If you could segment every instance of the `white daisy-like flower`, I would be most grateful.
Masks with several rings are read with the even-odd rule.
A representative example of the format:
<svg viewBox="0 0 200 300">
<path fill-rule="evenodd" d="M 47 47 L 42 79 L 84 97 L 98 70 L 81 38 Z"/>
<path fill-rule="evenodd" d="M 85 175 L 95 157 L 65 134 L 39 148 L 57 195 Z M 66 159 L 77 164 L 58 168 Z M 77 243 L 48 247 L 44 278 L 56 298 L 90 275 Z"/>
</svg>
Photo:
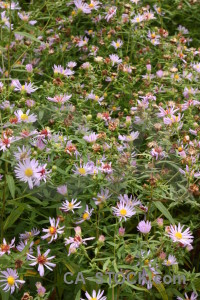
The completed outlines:
<svg viewBox="0 0 200 300">
<path fill-rule="evenodd" d="M 22 110 L 18 110 L 15 112 L 14 113 L 16 116 L 18 121 L 16 122 L 19 123 L 23 123 L 21 122 L 28 123 L 33 123 L 37 121 L 37 116 L 34 114 L 29 115 L 30 110 L 27 110 L 26 114 L 25 112 L 24 114 Z"/>
<path fill-rule="evenodd" d="M 18 283 L 22 284 L 26 282 L 24 280 L 20 280 L 18 279 L 19 277 L 17 271 L 10 268 L 8 268 L 7 271 L 1 271 L 0 280 L 1 284 L 2 283 L 1 287 L 4 289 L 2 290 L 6 292 L 10 291 L 11 293 L 12 294 L 15 290 L 15 288 L 19 288 Z"/>
<path fill-rule="evenodd" d="M 74 214 L 74 209 L 82 208 L 81 204 L 80 206 L 81 202 L 82 201 L 77 202 L 77 199 L 72 199 L 70 203 L 68 200 L 65 200 L 65 202 L 63 202 L 61 208 L 60 206 L 60 210 L 64 211 L 65 212 L 72 211 Z"/>
<path fill-rule="evenodd" d="M 122 200 L 123 201 L 121 201 L 117 203 L 117 207 L 112 207 L 112 209 L 114 213 L 114 215 L 115 215 L 120 218 L 120 222 L 123 218 L 126 222 L 127 218 L 129 218 L 136 214 L 136 211 L 135 211 L 133 206 L 126 202 Z"/>
<path fill-rule="evenodd" d="M 33 189 L 33 187 L 40 178 L 39 167 L 38 161 L 37 161 L 34 159 L 30 160 L 29 158 L 21 162 L 19 162 L 17 166 L 15 168 L 15 173 L 17 178 L 26 183 L 28 183 L 30 189 Z"/>
<path fill-rule="evenodd" d="M 53 271 L 52 267 L 54 267 L 57 265 L 54 263 L 52 263 L 49 261 L 56 257 L 54 256 L 48 257 L 48 255 L 50 251 L 50 249 L 49 249 L 43 254 L 41 254 L 40 247 L 39 245 L 37 248 L 37 257 L 35 257 L 32 255 L 28 253 L 27 255 L 29 260 L 33 261 L 30 265 L 30 266 L 34 266 L 38 264 L 38 271 L 41 277 L 45 276 L 44 275 L 44 266 L 51 271 Z"/>
<path fill-rule="evenodd" d="M 120 48 L 123 44 L 122 40 L 120 39 L 118 39 L 117 41 L 118 42 L 112 41 L 111 45 L 116 49 Z"/>
<path fill-rule="evenodd" d="M 54 240 L 56 240 L 58 236 L 58 234 L 61 234 L 65 231 L 63 230 L 65 226 L 59 227 L 59 217 L 56 222 L 55 219 L 49 217 L 50 225 L 51 226 L 47 229 L 42 229 L 42 231 L 48 233 L 41 237 L 43 240 L 45 239 L 49 239 L 50 238 L 49 244 Z"/>
<path fill-rule="evenodd" d="M 94 209 L 89 209 L 88 205 L 86 205 L 86 208 L 81 218 L 78 222 L 75 223 L 78 224 L 79 224 L 85 221 L 90 219 L 91 216 Z"/>
<path fill-rule="evenodd" d="M 106 300 L 107 298 L 108 297 L 104 296 L 103 297 L 104 291 L 99 290 L 98 293 L 94 290 L 93 289 L 92 295 L 91 297 L 87 291 L 86 290 L 85 296 L 86 296 L 88 300 Z M 81 298 L 80 300 L 86 300 L 82 298 Z"/>
<path fill-rule="evenodd" d="M 184 225 L 182 227 L 180 223 L 179 222 L 178 226 L 174 225 L 170 225 L 170 229 L 168 235 L 173 241 L 173 242 L 177 242 L 183 244 L 185 246 L 190 245 L 193 241 L 194 238 L 191 233 L 189 228 L 183 231 Z"/>
<path fill-rule="evenodd" d="M 163 265 L 168 266 L 174 265 L 177 264 L 177 261 L 175 256 L 171 255 L 170 256 L 169 254 L 168 259 L 164 260 Z"/>
<path fill-rule="evenodd" d="M 10 254 L 10 249 L 14 247 L 15 247 L 14 242 L 15 242 L 15 238 L 12 239 L 10 244 L 7 243 L 5 239 L 4 237 L 3 242 L 0 246 L 0 256 L 4 255 L 5 253 Z"/>
</svg>

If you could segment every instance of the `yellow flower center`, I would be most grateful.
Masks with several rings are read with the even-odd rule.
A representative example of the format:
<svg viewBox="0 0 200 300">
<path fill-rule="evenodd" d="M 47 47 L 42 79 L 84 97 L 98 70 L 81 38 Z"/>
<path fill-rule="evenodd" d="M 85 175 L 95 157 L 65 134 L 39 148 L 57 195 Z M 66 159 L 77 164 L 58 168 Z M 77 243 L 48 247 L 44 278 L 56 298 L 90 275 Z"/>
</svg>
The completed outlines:
<svg viewBox="0 0 200 300">
<path fill-rule="evenodd" d="M 170 260 L 167 260 L 166 264 L 169 265 L 171 264 Z"/>
<path fill-rule="evenodd" d="M 95 4 L 91 3 L 90 2 L 89 7 L 93 8 L 95 6 L 93 5 Z"/>
<path fill-rule="evenodd" d="M 97 300 L 96 296 L 95 298 L 91 298 L 91 300 Z"/>
<path fill-rule="evenodd" d="M 136 20 L 138 23 L 140 20 L 140 18 L 137 17 Z"/>
<path fill-rule="evenodd" d="M 25 89 L 25 85 L 21 85 L 23 86 L 21 88 L 23 92 Z"/>
<path fill-rule="evenodd" d="M 145 265 L 148 265 L 149 264 L 149 260 L 147 258 L 144 262 Z"/>
<path fill-rule="evenodd" d="M 120 214 L 123 216 L 125 216 L 127 214 L 127 210 L 123 208 L 123 209 L 120 210 Z"/>
<path fill-rule="evenodd" d="M 85 220 L 88 219 L 89 215 L 86 211 L 85 213 L 84 213 L 82 218 Z"/>
<path fill-rule="evenodd" d="M 52 226 L 48 228 L 50 229 L 49 230 L 50 234 L 55 234 L 56 232 L 56 227 Z"/>
<path fill-rule="evenodd" d="M 176 234 L 175 232 L 175 237 L 178 239 L 182 239 L 182 233 L 178 232 Z"/>
<path fill-rule="evenodd" d="M 99 100 L 99 96 L 95 95 L 95 100 Z"/>
<path fill-rule="evenodd" d="M 28 119 L 28 116 L 26 114 L 22 114 L 21 116 L 21 120 L 23 120 L 23 121 Z"/>
<path fill-rule="evenodd" d="M 120 48 L 120 43 L 118 41 L 116 44 L 117 49 L 119 46 Z"/>
<path fill-rule="evenodd" d="M 13 276 L 9 276 L 7 279 L 8 284 L 12 286 L 15 284 L 15 278 Z"/>
<path fill-rule="evenodd" d="M 27 168 L 25 171 L 25 175 L 28 177 L 31 177 L 33 174 L 33 170 L 31 168 Z"/>
<path fill-rule="evenodd" d="M 155 34 L 151 34 L 151 38 L 154 39 L 155 39 L 156 35 Z"/>
<path fill-rule="evenodd" d="M 179 75 L 177 74 L 173 77 L 177 80 L 179 79 Z"/>
<path fill-rule="evenodd" d="M 83 168 L 79 168 L 78 170 L 81 175 L 85 175 L 86 174 L 86 170 Z"/>
<path fill-rule="evenodd" d="M 76 11 L 72 11 L 71 15 L 74 16 L 72 15 L 76 15 Z"/>
<path fill-rule="evenodd" d="M 68 206 L 70 210 L 73 209 L 74 205 L 71 203 L 69 203 Z"/>
</svg>

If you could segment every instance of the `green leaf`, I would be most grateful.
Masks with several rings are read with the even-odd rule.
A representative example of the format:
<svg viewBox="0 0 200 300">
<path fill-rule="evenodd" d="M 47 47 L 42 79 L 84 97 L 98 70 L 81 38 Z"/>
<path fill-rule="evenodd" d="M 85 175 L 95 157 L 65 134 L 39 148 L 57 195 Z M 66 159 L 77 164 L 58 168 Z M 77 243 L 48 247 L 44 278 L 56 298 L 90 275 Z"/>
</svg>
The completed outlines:
<svg viewBox="0 0 200 300">
<path fill-rule="evenodd" d="M 81 292 L 80 290 L 79 290 L 76 296 L 75 300 L 80 300 Z"/>
<path fill-rule="evenodd" d="M 132 284 L 127 281 L 124 282 L 124 283 L 134 289 L 139 291 L 143 291 L 149 293 L 149 292 L 146 288 L 137 286 Z"/>
<path fill-rule="evenodd" d="M 167 208 L 159 201 L 155 201 L 154 204 L 160 211 L 170 222 L 170 223 L 175 224 L 175 222 L 173 218 Z"/>
<path fill-rule="evenodd" d="M 1 300 L 9 300 L 10 293 L 9 292 L 5 292 L 2 290 L 0 290 L 1 294 Z"/>
<path fill-rule="evenodd" d="M 162 283 L 158 284 L 157 285 L 154 281 L 153 284 L 156 288 L 161 296 L 163 300 L 168 300 L 168 298 L 164 285 Z"/>
<path fill-rule="evenodd" d="M 23 212 L 24 211 L 24 207 L 20 206 L 21 207 L 18 207 L 11 212 L 11 213 L 7 218 L 4 224 L 4 230 L 6 230 L 14 224 L 15 222 L 20 216 Z"/>
<path fill-rule="evenodd" d="M 13 33 L 18 34 L 22 36 L 26 37 L 32 40 L 41 44 L 41 41 L 32 35 L 26 32 L 20 32 L 16 31 Z"/>
<path fill-rule="evenodd" d="M 10 175 L 6 175 L 6 181 L 8 185 L 9 190 L 13 199 L 15 198 L 15 183 L 13 177 Z"/>
</svg>

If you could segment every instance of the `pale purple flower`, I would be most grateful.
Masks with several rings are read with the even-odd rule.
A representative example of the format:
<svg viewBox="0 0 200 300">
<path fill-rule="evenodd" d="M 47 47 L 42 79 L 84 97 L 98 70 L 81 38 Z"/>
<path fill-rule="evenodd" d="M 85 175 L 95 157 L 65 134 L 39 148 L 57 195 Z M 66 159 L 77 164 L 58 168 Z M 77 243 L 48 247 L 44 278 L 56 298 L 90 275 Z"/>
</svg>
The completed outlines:
<svg viewBox="0 0 200 300">
<path fill-rule="evenodd" d="M 10 24 L 9 16 L 8 18 L 6 15 L 6 11 L 2 11 L 4 12 L 1 12 L 1 21 L 9 30 L 11 27 L 11 31 L 13 28 L 13 24 Z"/>
<path fill-rule="evenodd" d="M 33 70 L 33 65 L 31 64 L 27 64 L 26 67 L 27 72 L 31 73 Z"/>
<path fill-rule="evenodd" d="M 134 24 L 136 24 L 141 22 L 144 21 L 144 16 L 139 14 L 137 15 L 130 21 Z"/>
<path fill-rule="evenodd" d="M 178 295 L 177 300 L 196 300 L 198 296 L 199 295 L 195 292 L 192 292 L 191 296 L 189 297 L 187 293 L 185 293 L 185 298 L 179 297 Z"/>
<path fill-rule="evenodd" d="M 109 55 L 109 56 L 112 63 L 112 67 L 113 66 L 116 64 L 118 64 L 122 63 L 122 59 L 120 59 L 118 55 L 114 54 L 113 54 Z"/>
<path fill-rule="evenodd" d="M 17 271 L 10 268 L 6 268 L 8 269 L 5 271 L 1 271 L 0 280 L 1 284 L 2 282 L 1 288 L 6 292 L 10 291 L 11 293 L 12 294 L 15 290 L 15 288 L 19 288 L 18 284 L 22 284 L 26 282 L 24 280 L 20 280 L 18 279 L 19 277 Z"/>
<path fill-rule="evenodd" d="M 26 158 L 30 158 L 31 150 L 30 148 L 26 148 L 23 144 L 22 148 L 18 147 L 17 149 L 19 150 L 16 152 L 14 152 L 14 157 L 18 160 L 22 161 L 28 159 Z"/>
<path fill-rule="evenodd" d="M 85 3 L 81 0 L 74 0 L 74 4 L 78 10 L 79 10 L 86 14 L 90 14 L 91 13 L 91 9 L 90 6 L 86 3 Z"/>
<path fill-rule="evenodd" d="M 168 259 L 164 260 L 163 265 L 168 266 L 169 266 L 173 265 L 178 264 L 175 256 L 171 255 L 170 256 L 169 254 Z"/>
<path fill-rule="evenodd" d="M 29 83 L 25 82 L 25 84 L 24 85 L 20 85 L 22 84 L 18 81 L 20 80 L 12 80 L 11 84 L 12 88 L 13 86 L 15 91 L 25 92 L 29 94 L 30 94 L 36 91 L 39 88 L 34 88 L 31 82 Z"/>
<path fill-rule="evenodd" d="M 55 75 L 56 74 L 60 74 L 64 76 L 70 76 L 74 74 L 74 70 L 73 72 L 72 70 L 67 68 L 65 69 L 60 65 L 56 66 L 58 65 L 54 65 L 53 70 Z"/>
<path fill-rule="evenodd" d="M 142 220 L 144 221 L 140 221 L 137 227 L 137 228 L 140 232 L 144 234 L 148 234 L 150 232 L 151 228 L 151 222 L 147 221 L 146 221 Z"/>
<path fill-rule="evenodd" d="M 72 96 L 73 95 L 69 95 L 66 94 L 62 95 L 57 95 L 52 98 L 53 97 L 47 97 L 47 98 L 49 101 L 62 104 L 69 100 Z"/>
<path fill-rule="evenodd" d="M 38 283 L 37 281 L 36 285 L 38 296 L 42 298 L 43 297 L 44 297 L 46 290 L 39 281 Z"/>
<path fill-rule="evenodd" d="M 111 195 L 108 189 L 101 189 L 101 192 L 97 194 L 97 198 L 93 198 L 93 201 L 94 199 L 96 205 L 99 205 L 107 200 Z"/>
<path fill-rule="evenodd" d="M 121 227 L 120 227 L 118 232 L 119 236 L 124 236 L 125 232 L 125 228 Z"/>
<path fill-rule="evenodd" d="M 95 143 L 98 138 L 98 134 L 97 134 L 93 132 L 94 133 L 91 133 L 90 135 L 86 135 L 82 138 L 89 143 Z"/>
<path fill-rule="evenodd" d="M 28 232 L 26 230 L 25 233 L 21 234 L 20 235 L 20 239 L 23 240 L 29 240 L 31 238 L 40 234 L 40 232 L 37 228 L 33 228 L 32 230 Z"/>
<path fill-rule="evenodd" d="M 67 193 L 67 185 L 61 185 L 63 186 L 58 186 L 57 188 L 57 192 L 60 194 L 65 196 Z"/>
<path fill-rule="evenodd" d="M 150 153 L 152 156 L 156 158 L 156 160 L 164 158 L 166 155 L 166 154 L 162 149 L 161 147 L 155 147 L 157 148 L 152 148 L 151 152 Z"/>
<path fill-rule="evenodd" d="M 200 63 L 195 63 L 197 64 L 193 64 L 192 66 L 195 71 L 199 73 L 200 73 Z"/>
</svg>

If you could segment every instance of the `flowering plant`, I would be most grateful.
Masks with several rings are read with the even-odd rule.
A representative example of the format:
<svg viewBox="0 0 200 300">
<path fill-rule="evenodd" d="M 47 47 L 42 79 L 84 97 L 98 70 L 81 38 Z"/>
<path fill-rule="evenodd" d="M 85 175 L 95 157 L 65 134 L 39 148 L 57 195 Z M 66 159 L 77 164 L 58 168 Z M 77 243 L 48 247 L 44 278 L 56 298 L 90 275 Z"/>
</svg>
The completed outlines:
<svg viewBox="0 0 200 300">
<path fill-rule="evenodd" d="M 178 1 L 155 1 L 128 0 L 118 1 L 78 0 L 66 1 L 19 1 L 0 1 L 0 53 L 1 57 L 0 78 L 0 123 L 1 127 L 0 146 L 0 283 L 1 299 L 36 299 L 112 300 L 147 299 L 197 299 L 200 290 L 199 253 L 199 204 L 200 104 L 200 48 L 198 34 L 195 28 L 200 26 L 199 19 L 200 7 L 196 0 Z"/>
</svg>

